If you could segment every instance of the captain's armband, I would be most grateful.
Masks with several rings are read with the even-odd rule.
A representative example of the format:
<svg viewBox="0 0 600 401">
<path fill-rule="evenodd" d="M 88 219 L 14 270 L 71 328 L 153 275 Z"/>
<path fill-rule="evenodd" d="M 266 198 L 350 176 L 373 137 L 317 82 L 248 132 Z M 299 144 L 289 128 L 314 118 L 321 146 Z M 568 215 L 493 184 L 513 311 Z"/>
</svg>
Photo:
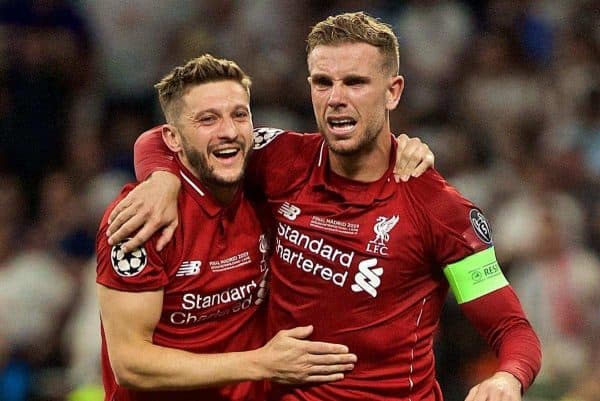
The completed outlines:
<svg viewBox="0 0 600 401">
<path fill-rule="evenodd" d="M 448 281 L 458 303 L 460 304 L 471 301 L 503 287 L 507 286 L 508 282 L 502 272 L 496 259 L 494 247 L 491 247 L 463 259 L 457 262 L 447 265 L 444 269 L 444 273 Z"/>
</svg>

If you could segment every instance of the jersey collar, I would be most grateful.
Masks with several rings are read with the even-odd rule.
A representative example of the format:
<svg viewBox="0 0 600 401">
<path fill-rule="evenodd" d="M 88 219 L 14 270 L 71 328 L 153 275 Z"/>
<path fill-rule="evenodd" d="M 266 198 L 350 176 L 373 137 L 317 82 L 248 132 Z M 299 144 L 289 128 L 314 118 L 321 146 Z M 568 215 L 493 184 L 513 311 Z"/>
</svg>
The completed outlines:
<svg viewBox="0 0 600 401">
<path fill-rule="evenodd" d="M 367 183 L 352 180 L 341 176 L 333 172 L 330 167 L 329 153 L 325 141 L 322 140 L 316 167 L 313 171 L 311 178 L 311 183 L 316 190 L 323 190 L 334 193 L 341 197 L 345 203 L 360 206 L 367 206 L 377 201 L 386 199 L 392 196 L 395 191 L 395 183 L 393 173 L 393 169 L 395 164 L 397 147 L 396 141 L 392 137 L 392 144 L 388 168 L 381 178 L 375 182 Z"/>
<path fill-rule="evenodd" d="M 179 176 L 182 183 L 182 189 L 186 191 L 209 216 L 213 217 L 221 213 L 229 214 L 229 211 L 235 211 L 238 207 L 242 197 L 242 190 L 238 190 L 232 202 L 228 205 L 224 206 L 218 202 L 197 177 L 182 164 L 179 157 L 174 157 L 179 167 Z"/>
</svg>

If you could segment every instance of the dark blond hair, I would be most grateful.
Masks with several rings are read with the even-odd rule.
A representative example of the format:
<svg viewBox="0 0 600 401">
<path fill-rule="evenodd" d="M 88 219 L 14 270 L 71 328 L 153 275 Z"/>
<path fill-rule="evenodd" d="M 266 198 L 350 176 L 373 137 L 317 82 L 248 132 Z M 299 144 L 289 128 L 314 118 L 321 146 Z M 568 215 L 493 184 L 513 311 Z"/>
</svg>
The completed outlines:
<svg viewBox="0 0 600 401">
<path fill-rule="evenodd" d="M 154 85 L 158 92 L 160 104 L 166 119 L 170 122 L 174 122 L 180 111 L 181 100 L 190 86 L 211 82 L 230 80 L 237 82 L 250 94 L 251 79 L 236 63 L 230 60 L 216 58 L 208 53 L 187 62 L 185 65 L 176 67 L 167 75 Z"/>
<path fill-rule="evenodd" d="M 360 42 L 369 44 L 378 48 L 384 57 L 384 66 L 394 75 L 398 74 L 399 64 L 399 47 L 397 38 L 392 29 L 391 26 L 363 12 L 355 12 L 341 14 L 334 16 L 330 16 L 313 27 L 307 38 L 307 54 L 310 54 L 314 48 L 320 45 L 338 45 L 344 43 L 355 43 Z"/>
</svg>

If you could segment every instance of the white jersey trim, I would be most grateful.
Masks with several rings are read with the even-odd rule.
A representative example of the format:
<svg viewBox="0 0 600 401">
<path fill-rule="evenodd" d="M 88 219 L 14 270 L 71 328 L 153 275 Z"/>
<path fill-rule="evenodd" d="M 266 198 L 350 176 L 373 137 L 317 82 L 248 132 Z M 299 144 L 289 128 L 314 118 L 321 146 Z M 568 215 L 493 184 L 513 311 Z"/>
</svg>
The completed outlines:
<svg viewBox="0 0 600 401">
<path fill-rule="evenodd" d="M 183 171 L 180 171 L 180 173 L 182 177 L 188 184 L 202 196 L 205 196 L 204 192 L 196 185 L 194 183 Z"/>
<path fill-rule="evenodd" d="M 414 351 L 417 344 L 419 338 L 418 335 L 420 324 L 421 319 L 427 299 L 428 298 L 424 298 L 421 305 L 421 308 L 416 321 L 416 326 L 414 336 L 414 344 L 411 350 L 411 357 L 409 373 L 408 382 L 409 380 L 409 390 L 412 394 L 413 386 L 414 388 L 414 383 L 412 379 L 412 374 L 414 370 Z M 412 397 L 409 395 L 409 401 L 412 401 Z"/>
<path fill-rule="evenodd" d="M 323 153 L 325 142 L 324 140 L 321 145 L 320 152 L 319 151 L 319 156 L 318 167 L 321 167 L 323 159 Z"/>
</svg>

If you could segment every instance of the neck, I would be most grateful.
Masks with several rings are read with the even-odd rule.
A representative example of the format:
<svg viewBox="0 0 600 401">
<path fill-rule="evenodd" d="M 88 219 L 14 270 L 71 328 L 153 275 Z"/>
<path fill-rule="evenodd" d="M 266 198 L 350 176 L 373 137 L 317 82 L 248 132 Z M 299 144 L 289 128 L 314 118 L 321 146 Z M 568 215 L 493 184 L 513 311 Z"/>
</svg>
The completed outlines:
<svg viewBox="0 0 600 401">
<path fill-rule="evenodd" d="M 222 205 L 226 206 L 232 202 L 239 188 L 239 184 L 226 185 L 208 182 L 207 180 L 202 178 L 194 167 L 184 155 L 179 154 L 179 159 L 189 172 L 202 183 L 203 187 Z"/>
<path fill-rule="evenodd" d="M 378 138 L 369 146 L 362 149 L 358 152 L 350 155 L 336 154 L 329 149 L 329 158 L 332 171 L 341 176 L 355 181 L 364 182 L 374 182 L 381 178 L 389 168 L 389 162 L 390 152 L 392 148 L 391 141 L 391 136 L 380 134 Z"/>
<path fill-rule="evenodd" d="M 203 183 L 204 186 L 219 203 L 225 206 L 229 205 L 233 200 L 239 188 L 239 185 L 226 186 L 218 185 L 214 185 Z"/>
</svg>

